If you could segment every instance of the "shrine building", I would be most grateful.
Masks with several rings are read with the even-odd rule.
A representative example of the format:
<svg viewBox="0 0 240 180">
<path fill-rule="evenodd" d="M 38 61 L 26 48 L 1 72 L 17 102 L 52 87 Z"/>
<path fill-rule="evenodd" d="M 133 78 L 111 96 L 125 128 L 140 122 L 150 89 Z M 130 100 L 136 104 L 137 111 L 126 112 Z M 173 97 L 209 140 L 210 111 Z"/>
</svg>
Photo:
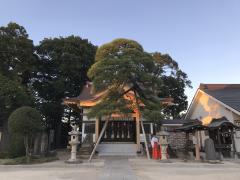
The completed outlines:
<svg viewBox="0 0 240 180">
<path fill-rule="evenodd" d="M 124 116 L 116 114 L 112 115 L 109 121 L 105 132 L 101 139 L 100 144 L 120 144 L 124 147 L 124 144 L 133 144 L 136 148 L 136 152 L 141 152 L 141 145 L 144 141 L 144 136 L 141 129 L 140 124 L 140 120 L 139 113 L 136 111 L 129 116 Z M 93 88 L 91 83 L 87 83 L 84 87 L 81 93 L 78 97 L 74 98 L 66 98 L 63 103 L 74 110 L 80 113 L 80 117 L 82 121 L 82 129 L 81 131 L 82 135 L 81 139 L 82 143 L 88 138 L 93 142 L 91 143 L 96 143 L 104 124 L 106 120 L 106 117 L 96 118 L 88 118 L 87 115 L 91 107 L 95 106 L 96 104 L 100 102 L 105 92 L 95 93 L 93 92 Z M 143 124 L 147 139 L 149 140 L 151 135 L 154 134 L 154 125 L 151 121 L 147 121 L 143 119 Z M 170 104 L 173 98 L 162 98 L 160 103 L 166 104 Z M 130 97 L 133 96 L 133 92 L 130 91 L 125 95 Z"/>
</svg>

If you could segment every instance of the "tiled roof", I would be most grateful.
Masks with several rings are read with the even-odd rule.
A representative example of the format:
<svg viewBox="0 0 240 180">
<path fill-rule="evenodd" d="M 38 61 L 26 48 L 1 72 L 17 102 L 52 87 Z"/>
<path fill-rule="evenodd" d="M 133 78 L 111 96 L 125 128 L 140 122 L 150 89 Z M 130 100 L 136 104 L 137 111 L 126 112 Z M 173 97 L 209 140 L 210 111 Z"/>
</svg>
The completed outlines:
<svg viewBox="0 0 240 180">
<path fill-rule="evenodd" d="M 208 128 L 218 128 L 224 125 L 227 126 L 229 126 L 237 128 L 237 126 L 236 126 L 225 117 L 221 117 L 223 118 L 216 118 L 212 119 L 211 123 L 208 125 Z"/>
<path fill-rule="evenodd" d="M 92 85 L 91 83 L 87 83 L 83 88 L 80 94 L 77 98 L 77 99 L 82 100 L 87 100 L 94 99 L 96 95 L 96 93 L 94 93 L 92 89 Z"/>
<path fill-rule="evenodd" d="M 67 102 L 77 102 L 75 103 L 82 101 L 96 100 L 104 93 L 95 93 L 93 90 L 92 85 L 89 81 L 83 88 L 79 96 L 71 98 L 66 98 L 62 101 Z"/>
<path fill-rule="evenodd" d="M 161 124 L 168 125 L 173 125 L 178 124 L 176 125 L 181 125 L 186 121 L 183 119 L 174 119 L 170 120 L 161 120 Z"/>
<path fill-rule="evenodd" d="M 68 98 L 64 99 L 65 102 L 69 102 L 67 101 L 73 102 L 88 101 L 97 100 L 101 98 L 106 92 L 106 91 L 101 92 L 97 93 L 96 94 L 93 90 L 93 87 L 91 82 L 87 82 L 87 83 L 83 88 L 79 96 L 77 97 L 72 98 Z M 173 98 L 160 98 L 160 99 L 163 104 L 167 104 L 171 105 L 173 101 Z"/>
<path fill-rule="evenodd" d="M 213 97 L 225 104 L 239 112 L 240 112 L 240 84 L 201 84 L 199 88 L 200 89 L 208 94 Z"/>
</svg>

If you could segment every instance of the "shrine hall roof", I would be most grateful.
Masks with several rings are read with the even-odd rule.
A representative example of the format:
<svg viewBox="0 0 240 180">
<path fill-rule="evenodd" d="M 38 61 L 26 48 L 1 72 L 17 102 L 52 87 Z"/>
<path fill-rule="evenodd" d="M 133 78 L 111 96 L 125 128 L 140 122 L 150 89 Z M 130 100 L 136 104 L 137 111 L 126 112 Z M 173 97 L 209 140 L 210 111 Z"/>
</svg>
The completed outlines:
<svg viewBox="0 0 240 180">
<path fill-rule="evenodd" d="M 105 92 L 104 91 L 99 93 L 95 93 L 93 90 L 93 88 L 92 83 L 88 82 L 83 88 L 79 96 L 78 97 L 70 98 L 66 98 L 62 101 L 64 101 L 64 103 L 71 104 L 77 103 L 85 101 L 97 101 L 103 96 Z M 161 98 L 159 99 L 163 102 L 161 103 L 171 104 L 173 100 L 172 98 Z"/>
</svg>

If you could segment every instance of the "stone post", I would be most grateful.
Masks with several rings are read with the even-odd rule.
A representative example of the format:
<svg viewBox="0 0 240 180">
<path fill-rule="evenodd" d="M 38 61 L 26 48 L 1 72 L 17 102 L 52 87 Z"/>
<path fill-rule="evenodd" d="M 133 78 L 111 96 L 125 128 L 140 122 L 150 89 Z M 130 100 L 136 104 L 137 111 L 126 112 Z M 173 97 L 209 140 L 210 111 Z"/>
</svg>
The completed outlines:
<svg viewBox="0 0 240 180">
<path fill-rule="evenodd" d="M 196 131 L 195 134 L 195 136 L 193 136 L 193 143 L 195 146 L 196 161 L 200 161 L 200 155 L 199 140 L 198 131 Z"/>
</svg>

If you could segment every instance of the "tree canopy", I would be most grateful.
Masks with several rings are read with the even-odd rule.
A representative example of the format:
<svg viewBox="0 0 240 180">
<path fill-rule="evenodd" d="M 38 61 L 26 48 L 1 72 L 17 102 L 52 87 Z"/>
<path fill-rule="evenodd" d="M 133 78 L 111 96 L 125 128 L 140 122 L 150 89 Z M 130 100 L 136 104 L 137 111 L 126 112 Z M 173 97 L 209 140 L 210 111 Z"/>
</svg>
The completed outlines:
<svg viewBox="0 0 240 180">
<path fill-rule="evenodd" d="M 162 71 L 161 79 L 162 79 L 163 86 L 159 94 L 159 97 L 169 97 L 173 98 L 173 105 L 169 106 L 166 106 L 163 110 L 164 115 L 169 118 L 180 118 L 181 114 L 180 113 L 187 109 L 188 104 L 187 100 L 187 96 L 185 95 L 185 91 L 186 87 L 192 88 L 191 83 L 191 82 L 188 78 L 187 74 L 182 71 L 179 67 L 178 63 L 174 60 L 167 54 L 162 54 L 158 52 L 154 52 L 156 53 L 152 53 L 153 59 L 157 64 Z"/>
<path fill-rule="evenodd" d="M 65 107 L 62 106 L 62 102 L 63 98 L 70 97 L 75 97 L 79 95 L 83 86 L 88 79 L 87 72 L 91 65 L 93 64 L 96 50 L 96 46 L 90 43 L 87 39 L 83 39 L 77 36 L 64 37 L 49 39 L 44 39 L 36 48 L 36 53 L 38 56 L 37 65 L 38 65 L 35 77 L 34 78 L 33 87 L 37 94 L 36 98 L 38 107 L 41 111 L 44 116 L 46 124 L 48 129 L 53 128 L 60 129 L 58 128 L 61 124 L 62 116 L 71 117 L 67 114 L 63 112 Z M 61 138 L 54 136 L 59 140 Z M 59 137 L 60 132 L 58 132 Z"/>
<path fill-rule="evenodd" d="M 30 82 L 29 81 L 33 73 L 36 61 L 34 53 L 34 48 L 33 41 L 28 38 L 28 35 L 24 27 L 19 25 L 15 23 L 10 23 L 5 27 L 0 27 L 0 72 L 1 74 L 10 78 L 13 80 L 17 80 L 23 84 L 25 85 Z"/>
<path fill-rule="evenodd" d="M 39 112 L 35 109 L 31 107 L 25 106 L 23 106 L 17 109 L 10 115 L 8 125 L 9 123 L 9 130 L 13 133 L 15 133 L 24 136 L 28 135 L 29 136 L 35 135 L 38 132 L 43 129 L 42 124 L 42 118 Z"/>
<path fill-rule="evenodd" d="M 118 112 L 127 113 L 132 112 L 135 107 L 131 104 L 132 102 L 125 98 L 126 93 L 132 91 L 138 100 L 137 104 L 143 103 L 145 108 L 139 108 L 146 119 L 157 120 L 164 118 L 165 112 L 168 116 L 175 117 L 183 110 L 187 107 L 184 106 L 177 109 L 178 105 L 174 105 L 175 109 L 172 107 L 163 107 L 160 98 L 167 97 L 177 98 L 173 101 L 176 103 L 181 103 L 185 105 L 186 101 L 184 90 L 186 86 L 190 86 L 191 83 L 188 79 L 186 74 L 180 70 L 176 61 L 174 61 L 168 54 L 154 53 L 149 53 L 145 52 L 141 45 L 135 41 L 127 39 L 117 39 L 102 46 L 97 50 L 95 63 L 88 72 L 88 75 L 93 82 L 94 89 L 98 92 L 106 91 L 105 96 L 101 102 L 91 109 L 89 116 L 100 116 Z"/>
<path fill-rule="evenodd" d="M 86 39 L 83 39 L 77 36 L 73 36 L 54 38 L 47 38 L 41 41 L 39 45 L 34 46 L 33 42 L 29 37 L 25 28 L 19 24 L 10 22 L 7 26 L 0 27 L 0 78 L 7 78 L 8 80 L 4 82 L 11 88 L 3 89 L 6 85 L 6 84 L 0 87 L 0 91 L 2 91 L 3 96 L 0 103 L 1 109 L 0 124 L 2 119 L 6 122 L 11 112 L 22 105 L 27 105 L 24 100 L 20 102 L 18 106 L 18 102 L 11 102 L 17 104 L 9 108 L 6 104 L 10 98 L 18 98 L 17 92 L 20 88 L 29 99 L 30 100 L 34 100 L 34 104 L 30 105 L 39 109 L 44 118 L 47 129 L 52 128 L 60 134 L 60 128 L 62 116 L 71 117 L 63 112 L 66 107 L 62 106 L 62 99 L 66 97 L 74 97 L 78 96 L 83 86 L 88 79 L 87 72 L 90 67 L 93 63 L 97 47 Z M 1 115 L 5 112 L 5 116 Z M 62 139 L 58 137 L 57 139 Z"/>
<path fill-rule="evenodd" d="M 115 113 L 116 109 L 117 111 L 128 112 L 125 110 L 130 109 L 130 113 L 131 112 L 138 107 L 132 105 L 132 101 L 127 100 L 124 96 L 128 92 L 133 92 L 136 99 L 138 97 L 137 104 L 141 101 L 144 105 L 143 113 L 146 113 L 150 110 L 152 110 L 152 114 L 160 116 L 161 115 L 159 110 L 160 104 L 160 99 L 156 96 L 162 84 L 158 74 L 158 70 L 150 54 L 145 52 L 141 46 L 141 45 L 134 41 L 126 39 L 117 39 L 110 43 L 102 46 L 98 50 L 96 54 L 97 61 L 91 68 L 88 73 L 89 76 L 93 82 L 94 87 L 96 91 L 107 91 L 107 94 L 103 101 L 98 104 L 94 107 L 89 115 L 95 115 L 99 116 L 103 111 L 107 114 Z M 105 104 L 107 104 L 104 109 L 100 108 Z M 117 107 L 114 110 L 113 107 Z M 98 58 L 101 57 L 102 59 Z"/>
</svg>

